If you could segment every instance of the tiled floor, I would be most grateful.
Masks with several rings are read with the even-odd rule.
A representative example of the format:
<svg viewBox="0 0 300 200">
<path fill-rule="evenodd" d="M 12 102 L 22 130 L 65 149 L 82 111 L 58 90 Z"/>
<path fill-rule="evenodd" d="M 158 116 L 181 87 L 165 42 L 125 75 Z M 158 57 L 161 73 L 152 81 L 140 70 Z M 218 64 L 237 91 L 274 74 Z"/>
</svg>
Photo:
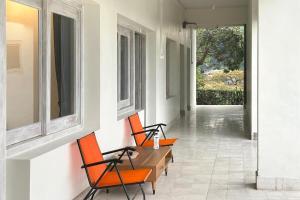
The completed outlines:
<svg viewBox="0 0 300 200">
<path fill-rule="evenodd" d="M 292 200 L 300 199 L 300 192 L 289 192 L 259 191 L 255 189 L 255 177 L 257 154 L 256 149 L 257 143 L 247 139 L 244 133 L 243 116 L 243 108 L 239 106 L 210 106 L 206 107 L 198 107 L 196 111 L 190 114 L 180 121 L 169 130 L 168 136 L 178 137 L 179 141 L 174 148 L 175 163 L 169 164 L 169 172 L 168 176 L 162 175 L 158 183 L 156 195 L 152 195 L 151 188 L 151 184 L 143 185 L 148 199 L 153 200 L 276 200 L 281 199 L 288 200 Z M 100 191 L 95 198 L 95 200 L 126 199 L 121 189 L 115 189 L 108 194 Z M 129 187 L 132 196 L 137 187 Z M 135 199 L 142 199 L 140 195 Z"/>
</svg>

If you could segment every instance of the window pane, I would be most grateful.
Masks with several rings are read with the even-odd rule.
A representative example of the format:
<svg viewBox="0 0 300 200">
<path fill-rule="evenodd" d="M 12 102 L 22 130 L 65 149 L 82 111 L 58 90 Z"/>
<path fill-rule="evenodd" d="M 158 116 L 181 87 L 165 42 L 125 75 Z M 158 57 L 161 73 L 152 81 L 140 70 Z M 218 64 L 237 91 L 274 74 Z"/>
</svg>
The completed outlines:
<svg viewBox="0 0 300 200">
<path fill-rule="evenodd" d="M 122 35 L 121 34 L 121 39 L 120 43 L 121 47 L 120 52 L 120 79 L 120 89 L 121 87 L 120 94 L 120 100 L 125 100 L 129 98 L 129 62 L 129 53 L 128 49 L 129 43 L 128 38 Z"/>
<path fill-rule="evenodd" d="M 135 109 L 142 109 L 143 107 L 143 96 L 144 92 L 143 89 L 143 84 L 145 69 L 145 56 L 146 51 L 145 46 L 145 38 L 143 35 L 136 33 L 135 34 Z"/>
<path fill-rule="evenodd" d="M 75 59 L 75 24 L 74 19 L 70 18 L 57 14 L 52 14 L 51 35 L 51 119 L 53 119 L 74 114 L 75 100 Z"/>
<path fill-rule="evenodd" d="M 7 30 L 6 34 L 7 38 L 6 40 L 7 44 L 7 129 L 9 130 L 32 124 L 39 121 L 39 25 L 39 11 L 35 8 L 11 1 L 7 1 L 7 15 L 6 24 Z"/>
</svg>

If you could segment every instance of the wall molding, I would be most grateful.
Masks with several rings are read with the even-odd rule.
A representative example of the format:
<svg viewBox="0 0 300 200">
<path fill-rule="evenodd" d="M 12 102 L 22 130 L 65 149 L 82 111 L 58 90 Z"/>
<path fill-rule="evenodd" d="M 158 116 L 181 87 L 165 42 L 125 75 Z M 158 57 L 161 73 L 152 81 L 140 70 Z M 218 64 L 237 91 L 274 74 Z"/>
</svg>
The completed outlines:
<svg viewBox="0 0 300 200">
<path fill-rule="evenodd" d="M 285 178 L 281 178 L 279 177 L 273 178 L 257 176 L 257 189 L 261 190 L 265 190 L 284 191 L 300 191 L 300 179 Z"/>
</svg>

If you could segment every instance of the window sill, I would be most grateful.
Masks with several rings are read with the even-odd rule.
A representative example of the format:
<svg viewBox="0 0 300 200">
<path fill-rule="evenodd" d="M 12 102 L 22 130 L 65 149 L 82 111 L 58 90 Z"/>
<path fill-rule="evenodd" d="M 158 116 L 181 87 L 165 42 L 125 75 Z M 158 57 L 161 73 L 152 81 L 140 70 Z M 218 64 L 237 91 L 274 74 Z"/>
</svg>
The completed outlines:
<svg viewBox="0 0 300 200">
<path fill-rule="evenodd" d="M 40 136 L 29 140 L 12 145 L 8 146 L 7 149 L 7 159 L 12 158 L 29 159 L 38 156 L 55 149 L 63 145 L 68 143 L 73 142 L 77 139 L 86 134 L 84 130 L 82 125 L 78 125 L 71 128 L 55 133 L 44 136 Z"/>
<path fill-rule="evenodd" d="M 171 96 L 167 96 L 166 99 L 167 100 L 172 99 L 176 97 L 176 95 L 169 95 Z"/>
<path fill-rule="evenodd" d="M 120 114 L 119 115 L 119 111 L 118 110 L 118 115 L 117 120 L 119 121 L 125 119 L 126 119 L 130 116 L 134 114 L 144 110 L 145 109 L 138 109 L 136 110 L 124 112 Z"/>
</svg>

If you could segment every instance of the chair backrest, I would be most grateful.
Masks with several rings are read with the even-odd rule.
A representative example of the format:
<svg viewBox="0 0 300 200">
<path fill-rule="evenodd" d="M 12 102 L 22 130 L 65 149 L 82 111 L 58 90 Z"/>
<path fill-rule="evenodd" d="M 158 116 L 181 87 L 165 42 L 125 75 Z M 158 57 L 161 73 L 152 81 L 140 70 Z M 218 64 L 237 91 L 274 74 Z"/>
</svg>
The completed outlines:
<svg viewBox="0 0 300 200">
<path fill-rule="evenodd" d="M 100 149 L 94 132 L 93 132 L 77 140 L 83 163 L 85 165 L 101 161 L 103 161 L 103 156 Z M 102 165 L 98 165 L 87 168 L 86 171 L 89 182 L 91 186 L 96 183 L 96 182 L 101 175 L 105 170 L 107 166 L 104 164 L 100 164 Z"/>
<path fill-rule="evenodd" d="M 144 129 L 141 123 L 138 113 L 136 113 L 134 114 L 129 117 L 128 118 L 133 133 L 135 133 L 139 132 L 144 131 Z M 141 146 L 143 141 L 146 139 L 146 134 L 141 133 L 143 134 L 134 135 L 134 138 L 137 146 Z"/>
</svg>

